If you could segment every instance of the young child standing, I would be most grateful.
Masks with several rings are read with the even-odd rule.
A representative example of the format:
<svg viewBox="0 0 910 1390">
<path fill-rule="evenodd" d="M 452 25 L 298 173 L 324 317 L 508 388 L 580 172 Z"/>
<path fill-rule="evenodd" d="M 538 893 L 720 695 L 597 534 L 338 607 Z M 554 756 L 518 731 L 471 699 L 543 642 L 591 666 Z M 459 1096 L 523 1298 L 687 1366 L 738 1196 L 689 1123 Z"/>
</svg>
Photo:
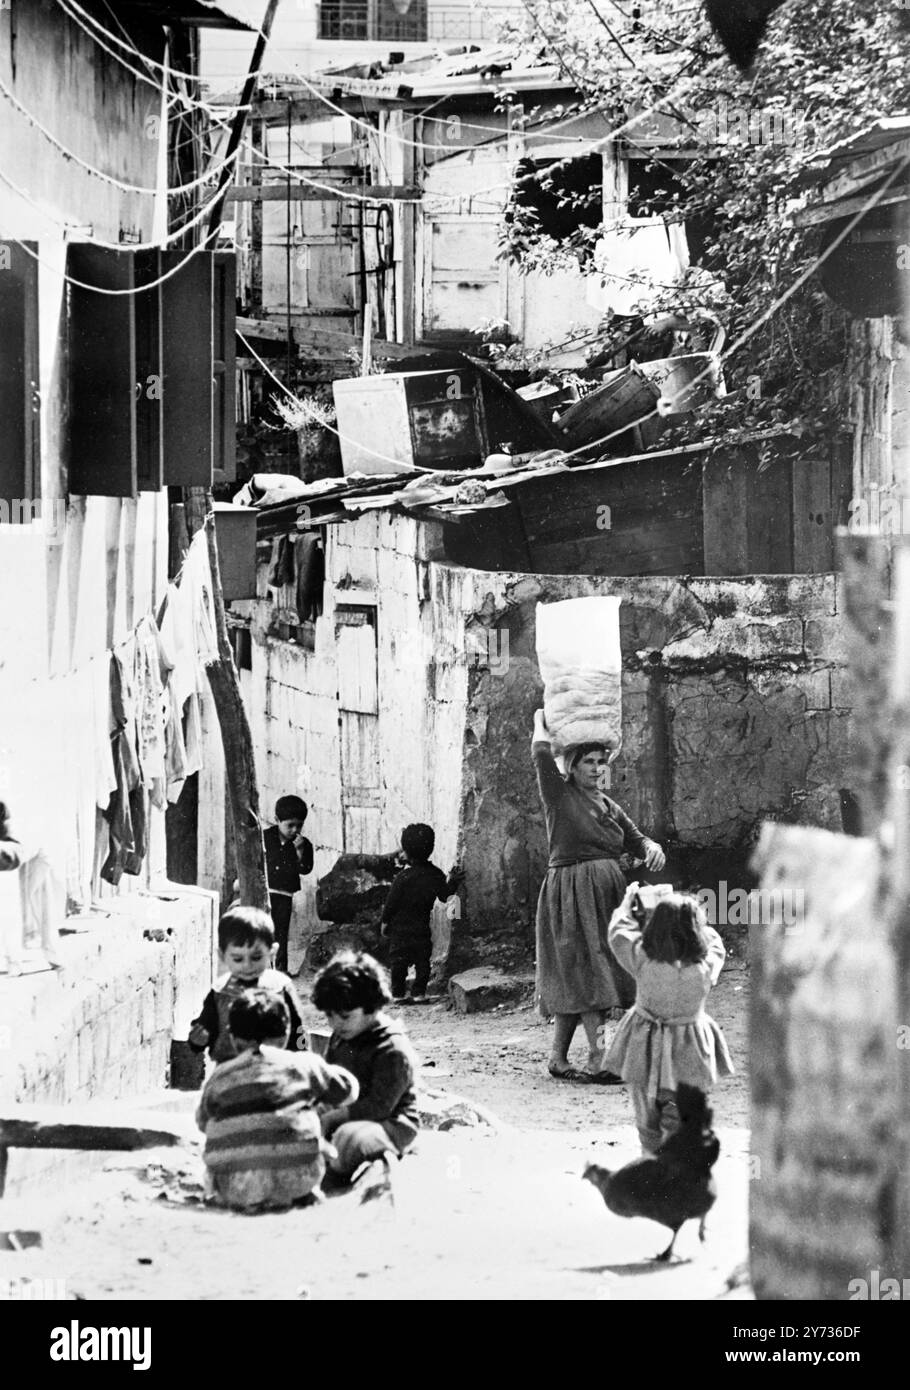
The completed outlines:
<svg viewBox="0 0 910 1390">
<path fill-rule="evenodd" d="M 218 1065 L 203 1089 L 195 1120 L 205 1135 L 205 1161 L 210 1195 L 220 1204 L 242 1211 L 285 1209 L 307 1197 L 317 1197 L 325 1171 L 325 1144 L 316 1107 L 320 1102 L 335 1106 L 357 1098 L 357 1082 L 350 1074 L 309 1052 L 291 1054 L 286 1050 L 292 1021 L 282 998 L 263 989 L 246 990 L 231 1001 L 227 1023 L 238 1055 Z"/>
<path fill-rule="evenodd" d="M 637 980 L 636 1002 L 620 1023 L 604 1064 L 629 1084 L 642 1151 L 651 1154 L 679 1125 L 674 1093 L 682 1081 L 707 1093 L 720 1076 L 733 1074 L 733 1067 L 721 1029 L 705 1011 L 705 1002 L 722 969 L 726 952 L 719 934 L 707 924 L 702 907 L 693 896 L 671 893 L 660 899 L 648 918 L 640 908 L 638 883 L 632 883 L 612 917 L 608 932 L 609 944 L 620 964 Z"/>
<path fill-rule="evenodd" d="M 312 871 L 314 859 L 312 842 L 301 833 L 308 810 L 306 803 L 297 795 L 286 795 L 278 799 L 275 808 L 276 824 L 265 830 L 263 837 L 271 913 L 278 945 L 276 968 L 286 973 L 288 966 L 288 942 L 294 894 L 301 889 L 301 877 Z"/>
<path fill-rule="evenodd" d="M 189 1034 L 189 1045 L 196 1053 L 207 1049 L 214 1062 L 223 1062 L 237 1055 L 237 1048 L 228 1026 L 228 1013 L 234 1000 L 252 987 L 264 988 L 279 996 L 286 1006 L 290 1021 L 289 1050 L 300 1050 L 306 1046 L 302 1031 L 302 1010 L 293 984 L 289 977 L 270 966 L 274 939 L 270 917 L 262 909 L 234 905 L 219 919 L 218 941 L 222 962 L 226 968 L 206 997 L 199 1016 L 192 1023 Z"/>
<path fill-rule="evenodd" d="M 401 849 L 407 865 L 394 879 L 382 913 L 381 935 L 389 939 L 392 993 L 396 1000 L 404 1001 L 408 968 L 414 964 L 415 970 L 412 998 L 419 1001 L 425 998 L 430 972 L 432 944 L 429 921 L 431 909 L 437 900 L 446 902 L 464 876 L 458 868 L 453 869 L 448 878 L 429 860 L 435 846 L 435 833 L 429 825 L 417 823 L 405 827 L 401 836 Z"/>
<path fill-rule="evenodd" d="M 337 1158 L 330 1161 L 330 1169 L 340 1180 L 348 1180 L 362 1163 L 391 1151 L 400 1155 L 414 1142 L 419 1126 L 414 1085 L 418 1061 L 402 1028 L 382 1012 L 390 997 L 385 971 L 373 958 L 363 953 L 343 952 L 335 956 L 317 978 L 312 997 L 314 1005 L 325 1014 L 332 1029 L 326 1060 L 351 1072 L 359 1084 L 359 1098 L 323 1114 L 323 1131 L 337 1149 Z"/>
</svg>

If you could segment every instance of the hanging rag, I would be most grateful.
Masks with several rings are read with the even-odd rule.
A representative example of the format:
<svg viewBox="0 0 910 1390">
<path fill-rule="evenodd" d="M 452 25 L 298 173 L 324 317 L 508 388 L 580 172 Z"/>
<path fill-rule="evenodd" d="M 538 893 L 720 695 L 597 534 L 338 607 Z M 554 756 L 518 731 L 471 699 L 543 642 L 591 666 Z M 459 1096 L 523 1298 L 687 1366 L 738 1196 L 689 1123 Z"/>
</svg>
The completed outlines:
<svg viewBox="0 0 910 1390">
<path fill-rule="evenodd" d="M 293 584 L 295 580 L 295 555 L 294 546 L 290 537 L 283 536 L 278 539 L 277 551 L 268 578 L 268 583 L 270 587 L 279 588 Z"/>
<path fill-rule="evenodd" d="M 112 652 L 110 668 L 111 742 L 116 779 L 116 789 L 104 814 L 109 826 L 109 852 L 101 871 L 101 877 L 116 887 L 124 873 L 139 875 L 147 849 L 147 825 L 146 792 L 141 781 L 140 768 L 136 752 L 136 718 L 124 663 Z"/>
<path fill-rule="evenodd" d="M 325 573 L 324 556 L 319 537 L 312 532 L 295 538 L 293 543 L 296 555 L 296 608 L 299 622 L 314 621 L 321 614 Z"/>
<path fill-rule="evenodd" d="M 149 791 L 152 804 L 161 810 L 166 804 L 166 786 L 167 780 L 165 726 L 166 704 L 161 681 L 161 664 L 158 630 L 153 618 L 146 616 L 137 624 L 133 674 L 138 742 L 138 752 L 142 780 Z"/>
</svg>

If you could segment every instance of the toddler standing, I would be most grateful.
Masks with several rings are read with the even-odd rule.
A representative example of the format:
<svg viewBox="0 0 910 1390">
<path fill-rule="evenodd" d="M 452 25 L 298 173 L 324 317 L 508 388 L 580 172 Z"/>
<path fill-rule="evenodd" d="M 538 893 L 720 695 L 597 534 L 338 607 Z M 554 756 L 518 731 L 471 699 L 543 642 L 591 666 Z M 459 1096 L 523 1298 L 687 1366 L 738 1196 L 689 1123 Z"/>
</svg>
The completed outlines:
<svg viewBox="0 0 910 1390">
<path fill-rule="evenodd" d="M 722 969 L 726 952 L 719 934 L 707 924 L 702 907 L 693 896 L 674 893 L 662 897 L 646 920 L 639 899 L 639 884 L 632 883 L 612 917 L 608 932 L 609 945 L 621 965 L 637 980 L 636 1001 L 620 1023 L 604 1064 L 629 1084 L 643 1153 L 651 1153 L 680 1126 L 674 1095 L 681 1081 L 707 1093 L 720 1076 L 733 1074 L 733 1067 L 722 1031 L 705 1010 L 705 1002 Z"/>
<path fill-rule="evenodd" d="M 431 826 L 419 823 L 406 826 L 401 835 L 401 848 L 407 865 L 394 879 L 382 913 L 381 935 L 389 939 L 392 994 L 396 1000 L 404 1001 L 408 968 L 414 964 L 415 972 L 412 997 L 416 1000 L 424 1000 L 430 973 L 432 948 L 430 914 L 436 900 L 444 902 L 454 893 L 463 875 L 458 868 L 453 869 L 448 878 L 429 860 L 435 846 L 435 835 Z"/>
</svg>

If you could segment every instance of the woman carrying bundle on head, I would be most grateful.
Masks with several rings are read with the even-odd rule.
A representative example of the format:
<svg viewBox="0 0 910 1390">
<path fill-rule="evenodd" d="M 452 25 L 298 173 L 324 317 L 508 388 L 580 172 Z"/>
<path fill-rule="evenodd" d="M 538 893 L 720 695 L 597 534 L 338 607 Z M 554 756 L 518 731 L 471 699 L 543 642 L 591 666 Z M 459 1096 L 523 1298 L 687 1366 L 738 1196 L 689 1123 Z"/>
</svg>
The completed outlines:
<svg viewBox="0 0 910 1390">
<path fill-rule="evenodd" d="M 618 861 L 623 851 L 643 860 L 648 871 L 662 871 L 666 860 L 660 845 L 644 836 L 620 807 L 600 790 L 599 784 L 609 756 L 605 744 L 587 743 L 568 748 L 564 755 L 566 776 L 561 775 L 551 752 L 551 738 L 542 710 L 536 711 L 532 749 L 545 816 L 549 848 L 548 871 L 540 891 L 536 923 L 537 959 L 537 993 L 542 1014 L 555 1017 L 555 1034 L 548 1069 L 553 1078 L 608 1084 L 620 1083 L 620 1079 L 604 1069 L 605 1023 L 610 1009 L 627 1009 L 635 1000 L 635 983 L 618 964 L 609 946 L 607 934 L 612 914 L 625 895 L 626 881 Z M 580 1020 L 586 1033 L 589 1054 L 587 1067 L 581 1071 L 571 1068 L 567 1053 Z"/>
</svg>

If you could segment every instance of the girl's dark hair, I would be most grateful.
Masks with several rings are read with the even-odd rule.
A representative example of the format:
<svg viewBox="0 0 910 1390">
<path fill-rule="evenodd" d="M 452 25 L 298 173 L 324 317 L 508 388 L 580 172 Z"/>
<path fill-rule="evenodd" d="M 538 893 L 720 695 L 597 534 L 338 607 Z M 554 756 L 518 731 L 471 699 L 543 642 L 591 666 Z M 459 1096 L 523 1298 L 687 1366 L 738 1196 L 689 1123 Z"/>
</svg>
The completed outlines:
<svg viewBox="0 0 910 1390">
<path fill-rule="evenodd" d="M 229 945 L 250 946 L 260 941 L 270 949 L 274 943 L 274 935 L 272 919 L 264 910 L 246 906 L 233 906 L 221 916 L 218 926 L 218 939 L 219 949 L 223 952 Z"/>
<path fill-rule="evenodd" d="M 287 1006 L 281 997 L 267 990 L 257 989 L 243 991 L 231 1004 L 228 1011 L 228 1028 L 233 1037 L 245 1041 L 264 1042 L 270 1039 L 285 1039 L 290 1027 L 290 1015 Z"/>
<path fill-rule="evenodd" d="M 432 854 L 435 844 L 435 833 L 430 825 L 415 823 L 404 828 L 401 837 L 401 844 L 402 848 L 411 860 L 418 863 L 428 862 Z"/>
<path fill-rule="evenodd" d="M 374 958 L 365 953 L 347 951 L 337 954 L 317 977 L 312 994 L 313 1003 L 322 1013 L 346 1013 L 361 1007 L 367 1013 L 375 1012 L 392 999 L 387 973 Z"/>
<path fill-rule="evenodd" d="M 673 893 L 659 900 L 643 930 L 642 943 L 645 953 L 651 960 L 672 964 L 695 964 L 705 959 L 708 951 L 708 942 L 704 912 L 697 899 L 687 894 Z"/>
</svg>

